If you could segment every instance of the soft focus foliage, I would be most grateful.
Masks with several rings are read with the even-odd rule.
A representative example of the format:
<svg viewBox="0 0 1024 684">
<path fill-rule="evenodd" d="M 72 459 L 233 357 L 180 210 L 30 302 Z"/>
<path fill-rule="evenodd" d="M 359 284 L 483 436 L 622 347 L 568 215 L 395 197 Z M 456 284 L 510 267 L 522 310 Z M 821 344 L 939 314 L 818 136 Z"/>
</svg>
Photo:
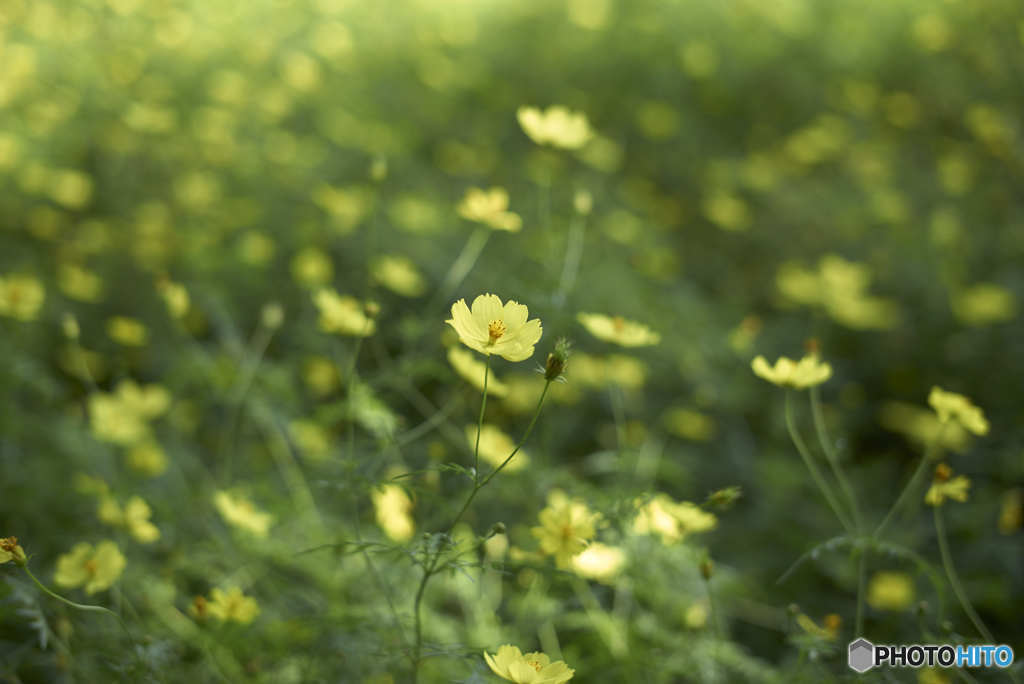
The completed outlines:
<svg viewBox="0 0 1024 684">
<path fill-rule="evenodd" d="M 274 1 L 0 0 L 0 540 L 17 539 L 0 549 L 0 680 L 31 682 L 411 682 L 419 637 L 419 683 L 496 681 L 669 682 L 830 682 L 848 676 L 844 650 L 858 626 L 875 643 L 976 642 L 983 637 L 950 585 L 937 542 L 939 519 L 966 596 L 1000 644 L 1024 642 L 1024 410 L 1024 268 L 1024 8 L 1018 0 L 777 0 L 524 0 Z M 72 603 L 95 602 L 122 617 L 73 608 L 38 589 L 18 561 Z M 787 433 L 790 423 L 835 496 L 826 500 Z M 548 356 L 563 335 L 574 343 L 566 358 Z M 521 451 L 477 492 L 528 434 Z M 900 510 L 886 515 L 909 482 Z"/>
</svg>

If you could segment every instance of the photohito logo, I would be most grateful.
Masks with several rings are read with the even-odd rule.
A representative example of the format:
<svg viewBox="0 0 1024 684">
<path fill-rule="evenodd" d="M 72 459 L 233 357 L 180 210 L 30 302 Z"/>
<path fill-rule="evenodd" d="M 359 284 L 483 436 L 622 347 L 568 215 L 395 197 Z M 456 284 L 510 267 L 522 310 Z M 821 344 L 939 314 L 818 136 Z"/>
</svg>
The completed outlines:
<svg viewBox="0 0 1024 684">
<path fill-rule="evenodd" d="M 863 638 L 859 638 L 849 644 L 848 651 L 848 666 L 859 674 L 878 666 L 919 668 L 923 666 L 948 668 L 953 667 L 992 667 L 1007 668 L 1014 662 L 1014 652 L 1009 645 L 933 645 L 875 645 Z"/>
</svg>

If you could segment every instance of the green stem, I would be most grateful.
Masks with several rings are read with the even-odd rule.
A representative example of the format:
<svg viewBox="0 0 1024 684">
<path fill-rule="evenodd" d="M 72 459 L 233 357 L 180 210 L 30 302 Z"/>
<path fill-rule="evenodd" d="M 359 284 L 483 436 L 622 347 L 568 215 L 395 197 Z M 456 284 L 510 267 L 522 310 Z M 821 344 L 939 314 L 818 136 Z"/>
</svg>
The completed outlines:
<svg viewBox="0 0 1024 684">
<path fill-rule="evenodd" d="M 986 643 L 992 644 L 996 643 L 991 633 L 984 624 L 970 602 L 956 572 L 948 546 L 945 527 L 941 512 L 941 506 L 933 506 L 933 515 L 942 563 L 948 579 L 962 607 L 980 634 L 986 639 Z"/>
<path fill-rule="evenodd" d="M 483 396 L 480 409 L 474 448 L 474 469 L 473 474 L 474 486 L 474 490 L 478 489 L 479 477 L 479 446 L 483 422 L 487 400 L 487 393 L 491 355 L 486 355 L 485 370 L 483 385 Z"/>
<path fill-rule="evenodd" d="M 802 438 L 797 431 L 793 414 L 792 399 L 792 391 L 787 391 L 785 401 L 785 418 L 790 437 L 801 456 L 813 479 L 825 498 L 832 510 L 848 533 L 853 533 L 853 526 L 840 506 L 832 489 L 822 475 Z"/>
<path fill-rule="evenodd" d="M 868 550 L 865 546 L 860 552 L 860 557 L 858 563 L 858 581 L 857 600 L 854 637 L 858 638 L 863 636 L 864 618 L 865 589 L 866 579 L 866 562 Z"/>
<path fill-rule="evenodd" d="M 853 521 L 859 534 L 863 532 L 863 523 L 858 502 L 854 490 L 841 467 L 835 450 L 828 434 L 820 400 L 818 386 L 812 386 L 809 391 L 813 420 L 818 438 L 834 475 L 839 483 L 853 514 Z"/>
</svg>

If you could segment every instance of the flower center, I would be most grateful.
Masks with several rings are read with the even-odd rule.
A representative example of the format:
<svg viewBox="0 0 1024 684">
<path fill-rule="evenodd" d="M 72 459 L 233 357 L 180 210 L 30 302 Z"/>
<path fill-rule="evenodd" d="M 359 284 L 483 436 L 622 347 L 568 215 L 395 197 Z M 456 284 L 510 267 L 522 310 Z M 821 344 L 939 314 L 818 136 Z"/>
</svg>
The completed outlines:
<svg viewBox="0 0 1024 684">
<path fill-rule="evenodd" d="M 620 316 L 615 316 L 612 320 L 613 327 L 616 332 L 619 333 L 623 332 L 625 325 L 625 320 Z"/>
<path fill-rule="evenodd" d="M 526 660 L 527 664 L 534 668 L 537 672 L 541 672 L 542 666 L 538 661 L 532 660 Z"/>
<path fill-rule="evenodd" d="M 504 335 L 507 329 L 503 321 L 499 319 L 491 320 L 488 326 L 489 340 L 489 344 L 493 344 Z"/>
<path fill-rule="evenodd" d="M 97 562 L 93 559 L 89 559 L 84 563 L 84 567 L 87 572 L 91 575 L 95 575 L 97 571 Z"/>
</svg>

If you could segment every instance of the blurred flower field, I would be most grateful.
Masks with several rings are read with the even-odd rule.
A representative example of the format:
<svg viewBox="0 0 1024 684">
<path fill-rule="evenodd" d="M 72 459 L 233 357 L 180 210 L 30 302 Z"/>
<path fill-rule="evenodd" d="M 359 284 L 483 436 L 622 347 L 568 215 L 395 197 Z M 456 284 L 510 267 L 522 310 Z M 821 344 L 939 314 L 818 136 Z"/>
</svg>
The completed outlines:
<svg viewBox="0 0 1024 684">
<path fill-rule="evenodd" d="M 0 552 L 0 682 L 633 682 L 1016 681 L 1024 669 L 879 669 L 857 677 L 846 665 L 847 644 L 860 636 L 881 644 L 1006 644 L 1024 654 L 1024 322 L 1024 7 L 1010 0 L 720 1 L 256 0 L 250 3 L 122 0 L 0 0 Z"/>
</svg>

